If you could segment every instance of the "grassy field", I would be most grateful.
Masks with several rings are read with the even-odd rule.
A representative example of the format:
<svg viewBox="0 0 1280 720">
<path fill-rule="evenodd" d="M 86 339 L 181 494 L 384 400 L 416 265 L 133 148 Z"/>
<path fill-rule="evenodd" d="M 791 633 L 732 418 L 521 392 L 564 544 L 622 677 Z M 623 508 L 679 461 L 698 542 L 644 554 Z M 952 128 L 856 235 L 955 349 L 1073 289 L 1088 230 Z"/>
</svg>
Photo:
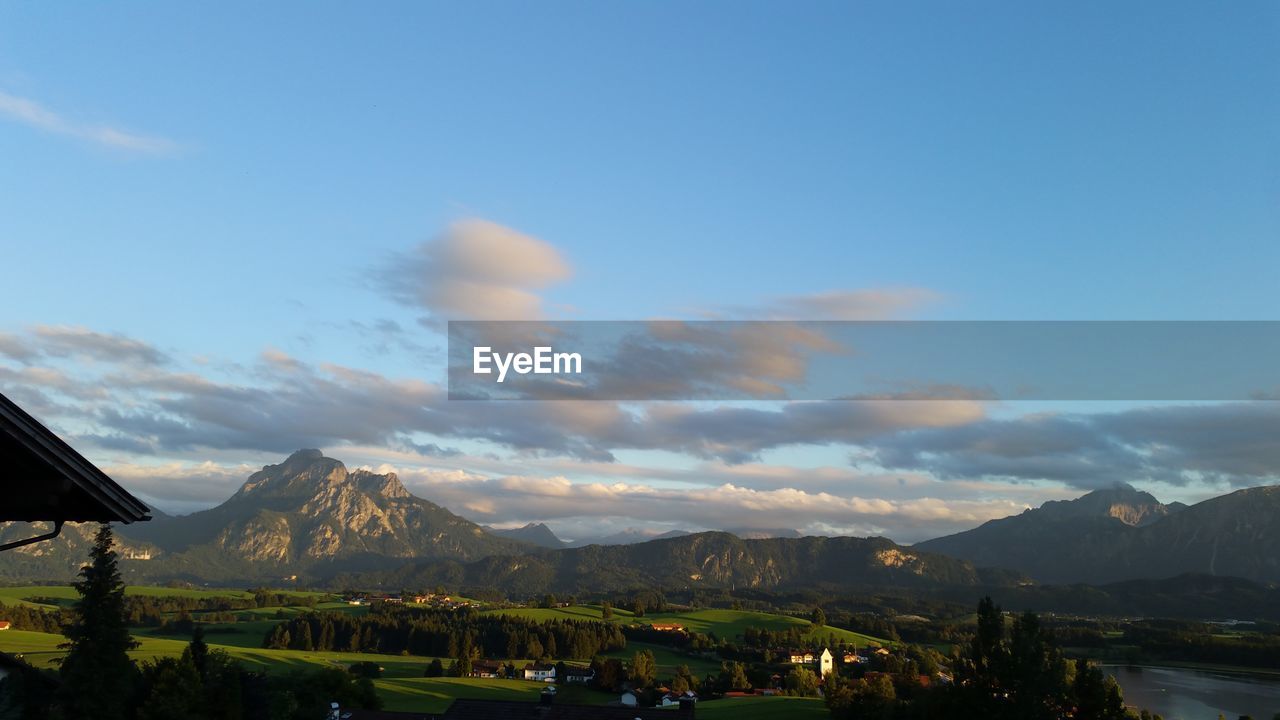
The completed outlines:
<svg viewBox="0 0 1280 720">
<path fill-rule="evenodd" d="M 360 653 L 263 649 L 262 640 L 282 615 L 291 616 L 313 609 L 304 606 L 243 609 L 232 611 L 241 621 L 206 623 L 206 640 L 212 649 L 223 650 L 250 669 L 277 672 L 321 666 L 345 667 L 356 662 L 371 661 L 383 668 L 383 677 L 374 682 L 388 710 L 442 712 L 456 697 L 536 701 L 543 684 L 525 681 L 471 678 L 424 678 L 424 671 L 433 658 Z M 813 628 L 806 620 L 757 612 L 709 609 L 677 613 L 653 613 L 638 619 L 625 610 L 615 610 L 612 621 L 621 624 L 663 622 L 680 624 L 694 631 L 729 638 L 739 636 L 748 626 L 778 630 L 800 626 L 807 636 L 820 640 L 831 634 L 838 640 L 862 645 L 880 643 L 878 639 L 831 628 Z M 819 718 L 828 716 L 820 701 L 790 698 L 749 698 L 708 701 L 699 707 L 698 717 L 758 720 Z M 36 667 L 54 667 L 64 651 L 58 647 L 65 639 L 60 635 L 17 630 L 0 631 L 0 651 L 21 656 Z M 662 646 L 631 642 L 627 649 L 610 654 L 628 661 L 638 649 L 648 649 L 655 654 L 660 675 L 671 675 L 681 665 L 688 665 L 696 676 L 719 672 L 719 661 L 684 655 Z M 161 632 L 159 628 L 140 628 L 133 630 L 140 646 L 129 654 L 136 660 L 179 656 L 187 645 L 188 636 Z M 50 598 L 55 604 L 37 604 L 47 608 L 69 604 L 77 597 L 74 589 L 67 586 L 0 586 L 0 604 L 31 604 L 26 598 Z M 600 606 L 576 606 L 552 609 L 522 608 L 486 611 L 520 616 L 534 620 L 603 620 Z M 252 598 L 252 593 L 241 590 L 184 589 L 130 586 L 125 593 L 136 596 L 160 596 Z M 614 695 L 578 686 L 563 687 L 558 701 L 587 704 L 605 704 L 615 699 Z M 291 593 L 317 597 L 316 609 L 364 614 L 369 607 L 350 606 L 325 593 Z"/>
<path fill-rule="evenodd" d="M 814 720 L 831 718 L 823 701 L 817 698 L 777 697 L 729 698 L 699 702 L 695 712 L 698 720 Z"/>
<path fill-rule="evenodd" d="M 720 661 L 688 656 L 682 654 L 664 646 L 635 642 L 628 642 L 627 648 L 603 654 L 607 657 L 615 657 L 629 662 L 636 652 L 646 649 L 653 653 L 658 669 L 658 676 L 672 676 L 680 665 L 688 665 L 694 676 L 700 678 L 709 673 L 720 673 L 721 665 Z"/>
<path fill-rule="evenodd" d="M 527 701 L 532 703 L 537 701 L 544 684 L 530 681 L 471 678 L 385 678 L 374 682 L 385 704 L 384 709 L 394 711 L 443 712 L 455 698 Z M 616 699 L 613 694 L 596 691 L 580 686 L 561 687 L 556 702 L 595 705 L 607 703 Z"/>
<path fill-rule="evenodd" d="M 395 656 L 369 653 L 325 652 L 290 650 L 270 650 L 261 648 L 261 637 L 254 646 L 240 646 L 222 643 L 216 634 L 207 637 L 210 648 L 223 650 L 246 665 L 249 669 L 275 671 L 319 665 L 328 665 L 342 667 L 361 661 L 371 661 L 383 666 L 386 676 L 420 677 L 432 658 L 409 656 Z M 16 630 L 0 631 L 0 651 L 20 656 L 36 667 L 52 667 L 65 652 L 57 647 L 65 640 L 61 635 Z M 136 660 L 179 656 L 187 645 L 187 640 L 135 635 L 141 645 L 129 654 Z"/>
<path fill-rule="evenodd" d="M 760 612 L 720 609 L 705 609 L 683 612 L 649 613 L 639 619 L 629 612 L 615 609 L 612 622 L 624 624 L 638 623 L 673 623 L 682 625 L 691 631 L 707 634 L 713 633 L 718 637 L 728 639 L 740 637 L 748 627 L 776 630 L 783 630 L 800 626 L 806 639 L 820 641 L 833 637 L 838 642 L 876 646 L 888 644 L 884 639 L 836 628 L 813 626 L 809 621 L 794 617 Z M 603 620 L 601 607 L 592 605 L 580 605 L 563 608 L 519 608 L 490 610 L 486 612 L 516 616 L 537 620 Z"/>
<path fill-rule="evenodd" d="M 361 653 L 270 650 L 257 647 L 262 637 L 255 628 L 232 637 L 219 633 L 206 635 L 211 648 L 223 650 L 251 669 L 274 672 L 321 666 L 345 667 L 359 661 L 376 662 L 383 670 L 383 676 L 374 683 L 388 710 L 442 713 L 455 698 L 467 698 L 536 701 L 543 684 L 518 680 L 470 678 L 424 678 L 423 673 L 431 658 Z M 736 720 L 784 720 L 828 717 L 825 707 L 817 700 L 779 697 L 731 699 L 708 701 L 698 707 L 699 718 L 732 718 Z M 57 646 L 65 640 L 60 635 L 14 630 L 0 632 L 0 651 L 21 656 L 36 667 L 53 667 L 64 652 Z M 628 649 L 614 654 L 627 659 L 637 650 L 646 647 L 654 652 L 662 674 L 672 673 L 680 664 L 688 664 L 697 676 L 720 670 L 717 662 L 681 656 L 665 648 L 632 642 Z M 142 645 L 129 654 L 138 661 L 167 656 L 178 657 L 187 645 L 185 640 L 143 634 L 135 636 Z M 605 704 L 616 698 L 611 694 L 576 686 L 563 688 L 557 701 L 587 704 Z"/>
</svg>

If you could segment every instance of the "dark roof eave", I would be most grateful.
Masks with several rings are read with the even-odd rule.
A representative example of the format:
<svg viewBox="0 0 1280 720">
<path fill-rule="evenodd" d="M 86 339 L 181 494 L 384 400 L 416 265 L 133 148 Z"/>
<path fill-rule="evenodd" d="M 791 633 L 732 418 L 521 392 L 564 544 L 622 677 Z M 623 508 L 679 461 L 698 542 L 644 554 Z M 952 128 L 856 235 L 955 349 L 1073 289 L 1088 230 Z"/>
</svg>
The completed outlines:
<svg viewBox="0 0 1280 720">
<path fill-rule="evenodd" d="M 0 393 L 0 422 L 14 433 L 24 446 L 103 506 L 113 516 L 112 520 L 127 523 L 149 520 L 149 508 L 130 494 L 104 473 L 35 419 L 6 397 Z"/>
</svg>

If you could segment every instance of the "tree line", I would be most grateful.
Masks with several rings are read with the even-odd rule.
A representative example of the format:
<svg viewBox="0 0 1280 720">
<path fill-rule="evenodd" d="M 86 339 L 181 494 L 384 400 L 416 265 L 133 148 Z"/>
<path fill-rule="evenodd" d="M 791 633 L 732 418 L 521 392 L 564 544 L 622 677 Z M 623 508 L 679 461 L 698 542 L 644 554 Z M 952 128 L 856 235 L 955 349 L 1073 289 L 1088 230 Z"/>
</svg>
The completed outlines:
<svg viewBox="0 0 1280 720">
<path fill-rule="evenodd" d="M 264 639 L 264 647 L 277 649 L 334 650 L 458 658 L 466 648 L 469 657 L 556 659 L 588 658 L 626 647 L 626 637 L 616 624 L 586 620 L 557 620 L 535 621 L 515 616 L 482 614 L 472 610 L 419 609 L 380 604 L 367 615 L 359 617 L 339 612 L 312 612 L 281 622 L 270 630 Z"/>
</svg>

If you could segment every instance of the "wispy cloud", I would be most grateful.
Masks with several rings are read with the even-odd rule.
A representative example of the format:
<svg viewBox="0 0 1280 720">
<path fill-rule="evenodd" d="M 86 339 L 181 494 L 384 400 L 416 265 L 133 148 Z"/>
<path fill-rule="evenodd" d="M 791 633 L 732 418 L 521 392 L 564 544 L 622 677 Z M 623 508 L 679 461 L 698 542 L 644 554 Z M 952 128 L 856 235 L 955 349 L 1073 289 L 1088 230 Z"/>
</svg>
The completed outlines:
<svg viewBox="0 0 1280 720">
<path fill-rule="evenodd" d="M 0 115 L 14 121 L 45 132 L 76 138 L 102 146 L 132 152 L 160 155 L 171 154 L 178 149 L 178 144 L 167 138 L 139 134 L 108 126 L 82 123 L 71 120 L 33 100 L 13 95 L 0 90 Z"/>
</svg>

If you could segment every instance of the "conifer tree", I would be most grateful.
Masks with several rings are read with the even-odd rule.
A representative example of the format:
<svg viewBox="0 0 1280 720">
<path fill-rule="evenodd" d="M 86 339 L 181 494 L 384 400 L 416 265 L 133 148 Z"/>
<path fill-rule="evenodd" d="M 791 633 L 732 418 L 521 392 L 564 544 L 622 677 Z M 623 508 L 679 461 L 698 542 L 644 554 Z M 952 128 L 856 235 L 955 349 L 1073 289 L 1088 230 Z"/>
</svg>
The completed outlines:
<svg viewBox="0 0 1280 720">
<path fill-rule="evenodd" d="M 124 585 L 118 568 L 117 555 L 112 548 L 113 536 L 109 525 L 104 523 L 99 528 L 91 551 L 89 564 L 81 568 L 79 581 L 73 585 L 80 596 L 74 607 L 74 619 L 64 628 L 66 655 L 61 666 L 62 683 L 57 697 L 63 715 L 81 720 L 120 720 L 127 717 L 132 704 L 137 672 L 126 652 L 138 646 L 129 634 L 124 598 Z"/>
</svg>

